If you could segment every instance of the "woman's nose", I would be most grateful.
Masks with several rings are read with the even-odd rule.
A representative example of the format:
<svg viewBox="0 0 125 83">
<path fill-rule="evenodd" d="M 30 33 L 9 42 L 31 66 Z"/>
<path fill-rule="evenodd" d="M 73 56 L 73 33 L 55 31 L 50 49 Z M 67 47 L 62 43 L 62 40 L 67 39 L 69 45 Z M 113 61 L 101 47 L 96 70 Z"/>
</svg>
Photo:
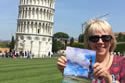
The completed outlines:
<svg viewBox="0 0 125 83">
<path fill-rule="evenodd" d="M 103 43 L 103 41 L 100 37 L 98 43 Z"/>
</svg>

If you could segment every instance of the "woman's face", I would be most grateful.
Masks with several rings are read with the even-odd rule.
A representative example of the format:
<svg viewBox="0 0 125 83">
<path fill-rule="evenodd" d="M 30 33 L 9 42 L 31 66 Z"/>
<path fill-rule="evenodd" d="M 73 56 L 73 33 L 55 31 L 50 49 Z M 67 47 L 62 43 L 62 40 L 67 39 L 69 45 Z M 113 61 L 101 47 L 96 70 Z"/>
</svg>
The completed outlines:
<svg viewBox="0 0 125 83">
<path fill-rule="evenodd" d="M 107 38 L 107 40 L 111 40 L 112 38 L 110 38 L 111 36 L 108 34 L 108 32 L 100 31 L 95 33 L 95 34 L 93 34 L 92 36 L 95 37 L 93 38 L 94 40 L 93 40 L 94 42 L 90 41 L 90 38 L 89 38 L 89 46 L 91 49 L 96 51 L 96 54 L 97 56 L 105 56 L 106 54 L 109 53 L 109 50 L 111 45 L 111 41 L 106 41 L 102 39 L 106 39 Z M 91 38 L 92 39 L 92 38 Z M 95 39 L 94 38 L 95 38 Z"/>
</svg>

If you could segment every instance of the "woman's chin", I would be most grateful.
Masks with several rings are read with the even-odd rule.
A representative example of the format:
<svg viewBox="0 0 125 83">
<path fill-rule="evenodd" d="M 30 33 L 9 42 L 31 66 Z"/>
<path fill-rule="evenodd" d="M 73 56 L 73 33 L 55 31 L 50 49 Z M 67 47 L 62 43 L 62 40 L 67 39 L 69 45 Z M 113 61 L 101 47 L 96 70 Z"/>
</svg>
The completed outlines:
<svg viewBox="0 0 125 83">
<path fill-rule="evenodd" d="M 97 52 L 96 55 L 99 56 L 105 56 L 105 53 L 103 52 Z"/>
</svg>

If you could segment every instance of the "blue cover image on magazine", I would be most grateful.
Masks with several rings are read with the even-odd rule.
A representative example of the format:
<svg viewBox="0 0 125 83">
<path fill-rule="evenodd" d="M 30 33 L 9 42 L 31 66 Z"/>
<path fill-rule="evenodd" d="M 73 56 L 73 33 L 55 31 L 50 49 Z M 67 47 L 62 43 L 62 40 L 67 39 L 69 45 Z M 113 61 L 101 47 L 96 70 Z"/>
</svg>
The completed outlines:
<svg viewBox="0 0 125 83">
<path fill-rule="evenodd" d="M 92 50 L 84 49 L 69 47 L 66 48 L 66 53 L 67 63 L 65 68 L 64 69 L 64 81 L 66 81 L 62 83 L 80 83 L 78 82 L 66 82 L 67 80 L 71 80 L 69 81 L 73 80 L 71 78 L 79 80 L 79 78 L 85 78 L 90 79 L 92 78 L 92 74 L 93 70 L 92 67 L 95 62 L 96 52 Z"/>
</svg>

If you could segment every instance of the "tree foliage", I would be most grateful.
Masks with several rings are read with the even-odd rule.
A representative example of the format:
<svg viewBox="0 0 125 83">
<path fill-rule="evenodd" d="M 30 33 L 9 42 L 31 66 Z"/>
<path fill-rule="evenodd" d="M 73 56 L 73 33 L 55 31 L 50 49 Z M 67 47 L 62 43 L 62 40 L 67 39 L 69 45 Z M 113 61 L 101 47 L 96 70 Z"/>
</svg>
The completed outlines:
<svg viewBox="0 0 125 83">
<path fill-rule="evenodd" d="M 73 42 L 72 47 L 80 48 L 84 48 L 84 44 L 82 43 L 74 43 Z"/>
<path fill-rule="evenodd" d="M 120 43 L 118 44 L 117 45 L 117 46 L 115 50 L 115 52 L 125 53 L 125 43 Z"/>
<path fill-rule="evenodd" d="M 71 47 L 74 42 L 74 38 L 72 36 L 70 39 L 70 45 Z"/>
<path fill-rule="evenodd" d="M 9 43 L 0 42 L 0 47 L 3 48 L 8 48 L 9 47 Z"/>
<path fill-rule="evenodd" d="M 117 38 L 117 41 L 120 42 L 125 42 L 125 35 L 124 35 L 121 33 L 120 32 Z"/>
<path fill-rule="evenodd" d="M 55 38 L 64 39 L 68 39 L 69 37 L 70 36 L 66 33 L 62 32 L 58 32 L 54 34 L 53 37 Z"/>
<path fill-rule="evenodd" d="M 53 41 L 52 50 L 53 52 L 57 52 L 57 51 L 65 49 L 66 45 L 67 45 L 67 41 L 69 37 L 70 36 L 66 33 L 62 32 L 58 32 L 54 34 L 53 37 Z"/>
<path fill-rule="evenodd" d="M 84 34 L 80 34 L 78 38 L 78 41 L 81 43 L 85 42 L 84 41 Z"/>
<path fill-rule="evenodd" d="M 10 50 L 14 49 L 15 43 L 14 36 L 12 36 L 10 44 L 9 43 Z"/>
<path fill-rule="evenodd" d="M 53 38 L 52 50 L 54 53 L 60 50 L 65 48 L 64 44 L 61 43 L 63 42 L 56 40 L 58 39 L 55 39 Z"/>
</svg>

